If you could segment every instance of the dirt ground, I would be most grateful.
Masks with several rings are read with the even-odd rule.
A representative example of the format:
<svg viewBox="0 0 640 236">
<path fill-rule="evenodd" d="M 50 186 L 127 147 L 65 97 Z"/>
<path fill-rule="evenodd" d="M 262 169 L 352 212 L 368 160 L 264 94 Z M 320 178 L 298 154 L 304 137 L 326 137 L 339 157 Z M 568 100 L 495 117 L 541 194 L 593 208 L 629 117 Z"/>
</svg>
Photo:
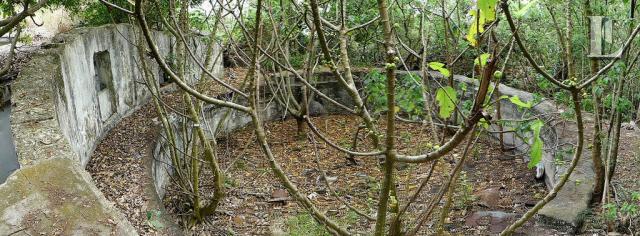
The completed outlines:
<svg viewBox="0 0 640 236">
<path fill-rule="evenodd" d="M 629 217 L 620 207 L 626 205 L 631 206 L 635 205 L 636 209 L 640 209 L 640 199 L 633 199 L 634 194 L 640 195 L 640 181 L 638 180 L 640 172 L 640 130 L 634 125 L 623 125 L 621 132 L 618 161 L 614 176 L 612 180 L 612 190 L 611 201 L 617 205 L 615 223 L 606 223 L 607 214 L 612 212 L 608 208 L 603 210 L 602 204 L 596 203 L 588 213 L 581 231 L 585 235 L 605 235 L 609 232 L 613 232 L 625 235 L 638 235 L 640 232 L 640 217 Z"/>
<path fill-rule="evenodd" d="M 205 223 L 187 231 L 193 235 L 219 234 L 260 235 L 281 232 L 301 235 L 312 233 L 295 227 L 302 225 L 308 230 L 314 229 L 305 222 L 311 220 L 293 200 L 274 201 L 284 189 L 269 169 L 267 161 L 255 143 L 252 129 L 248 128 L 231 134 L 218 140 L 219 153 L 226 179 L 227 195 L 217 214 Z M 376 201 L 380 187 L 378 183 L 382 176 L 377 158 L 367 157 L 358 158 L 358 165 L 350 165 L 343 154 L 316 139 L 321 168 L 316 166 L 314 144 L 308 139 L 299 139 L 296 135 L 296 122 L 292 119 L 267 123 L 267 127 L 270 144 L 279 162 L 294 183 L 323 211 L 349 230 L 356 232 L 370 232 L 374 223 L 354 213 L 328 191 L 321 177 L 321 171 L 326 171 L 333 189 L 352 206 L 370 215 L 375 215 Z M 524 212 L 546 193 L 544 183 L 534 180 L 534 170 L 528 170 L 522 159 L 501 154 L 497 143 L 484 137 L 476 145 L 463 168 L 450 217 L 446 219 L 445 227 L 453 234 L 489 234 L 496 233 L 490 224 L 475 226 L 465 225 L 465 219 L 476 211 L 497 211 L 520 214 Z M 409 224 L 437 193 L 455 163 L 462 155 L 461 148 L 453 151 L 437 164 L 431 180 L 418 199 L 408 210 L 407 217 Z M 349 147 L 358 121 L 355 117 L 333 115 L 314 119 L 317 126 L 336 143 Z M 422 125 L 399 123 L 398 130 L 399 147 L 403 153 L 417 154 L 433 146 Z M 404 204 L 428 172 L 430 164 L 397 166 L 400 203 Z M 165 200 L 168 210 L 175 215 L 185 214 L 188 208 L 180 198 L 180 191 L 174 186 L 169 188 Z M 433 221 L 424 225 L 422 234 L 433 234 Z M 212 188 L 203 188 L 203 194 L 211 196 Z M 359 148 L 371 146 L 367 138 Z M 212 177 L 208 174 L 205 179 Z"/>
<path fill-rule="evenodd" d="M 286 193 L 283 187 L 270 171 L 266 159 L 256 145 L 252 130 L 248 127 L 218 139 L 218 153 L 225 176 L 226 197 L 216 213 L 204 223 L 184 231 L 189 235 L 264 235 L 282 233 L 294 235 L 326 235 L 326 231 L 315 223 Z M 326 171 L 332 187 L 345 202 L 371 216 L 375 214 L 376 201 L 380 187 L 378 183 L 382 175 L 376 158 L 359 157 L 357 165 L 351 165 L 344 154 L 335 150 L 316 138 L 316 145 L 308 139 L 298 139 L 295 120 L 286 120 L 266 123 L 272 151 L 293 182 L 325 213 L 348 230 L 365 234 L 372 231 L 373 222 L 357 215 L 328 191 L 319 171 Z M 479 221 L 467 222 L 474 214 L 491 211 L 519 216 L 546 194 L 545 184 L 534 179 L 534 170 L 528 170 L 523 159 L 500 151 L 497 142 L 483 135 L 471 152 L 459 181 L 450 216 L 445 221 L 445 227 L 452 235 L 485 235 L 494 234 L 512 221 L 493 223 Z M 158 134 L 158 126 L 153 106 L 147 105 L 125 119 L 109 133 L 96 150 L 88 167 L 99 188 L 129 219 L 142 235 L 158 235 L 149 225 L 146 216 L 149 199 L 140 191 L 150 183 L 149 176 L 145 176 L 144 164 L 140 157 Z M 623 129 L 617 176 L 612 180 L 618 193 L 640 191 L 637 175 L 640 171 L 639 142 L 640 130 Z M 406 223 L 410 225 L 438 191 L 462 153 L 461 147 L 453 151 L 437 164 L 431 180 L 418 199 L 409 209 Z M 357 118 L 337 115 L 313 118 L 316 126 L 334 142 L 347 148 L 351 145 Z M 397 138 L 402 153 L 411 154 L 423 153 L 434 145 L 421 125 L 399 122 Z M 397 166 L 397 187 L 402 205 L 429 171 L 430 164 Z M 178 225 L 182 222 L 181 216 L 187 214 L 188 203 L 180 200 L 181 194 L 175 186 L 169 186 L 164 204 Z M 589 235 L 604 234 L 601 213 L 596 209 L 588 218 L 581 232 Z M 564 233 L 541 230 L 532 221 L 520 229 L 519 235 L 556 235 Z M 212 194 L 212 186 L 206 184 L 211 175 L 204 170 L 202 193 L 205 199 Z M 426 222 L 421 235 L 433 235 L 436 221 Z M 371 143 L 362 137 L 357 150 L 367 150 Z M 315 146 L 320 160 L 320 168 L 315 164 Z M 380 121 L 380 126 L 384 128 L 384 121 Z M 629 195 L 619 194 L 620 198 Z"/>
</svg>

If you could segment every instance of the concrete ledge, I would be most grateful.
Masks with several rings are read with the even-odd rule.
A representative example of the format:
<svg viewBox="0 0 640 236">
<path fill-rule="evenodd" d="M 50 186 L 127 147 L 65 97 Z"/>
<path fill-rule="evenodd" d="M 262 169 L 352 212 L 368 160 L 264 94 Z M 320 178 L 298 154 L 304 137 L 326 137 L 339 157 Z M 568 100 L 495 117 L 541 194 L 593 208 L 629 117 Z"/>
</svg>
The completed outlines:
<svg viewBox="0 0 640 236">
<path fill-rule="evenodd" d="M 3 185 L 0 185 L 0 234 L 31 235 L 137 235 L 136 231 L 123 215 L 118 212 L 104 197 L 102 193 L 95 187 L 88 173 L 72 160 L 61 158 L 54 158 L 35 163 L 30 166 L 22 168 L 12 174 Z"/>
</svg>

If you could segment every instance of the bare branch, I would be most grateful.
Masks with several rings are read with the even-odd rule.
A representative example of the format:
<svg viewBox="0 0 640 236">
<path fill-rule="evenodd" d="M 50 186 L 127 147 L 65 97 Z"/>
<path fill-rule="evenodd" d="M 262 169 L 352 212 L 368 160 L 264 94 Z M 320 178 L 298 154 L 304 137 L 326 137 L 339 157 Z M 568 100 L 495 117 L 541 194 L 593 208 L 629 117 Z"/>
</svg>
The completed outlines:
<svg viewBox="0 0 640 236">
<path fill-rule="evenodd" d="M 349 32 L 360 29 L 366 27 L 375 22 L 381 17 L 379 16 L 377 16 L 369 21 L 362 24 L 348 29 L 347 32 Z"/>
</svg>

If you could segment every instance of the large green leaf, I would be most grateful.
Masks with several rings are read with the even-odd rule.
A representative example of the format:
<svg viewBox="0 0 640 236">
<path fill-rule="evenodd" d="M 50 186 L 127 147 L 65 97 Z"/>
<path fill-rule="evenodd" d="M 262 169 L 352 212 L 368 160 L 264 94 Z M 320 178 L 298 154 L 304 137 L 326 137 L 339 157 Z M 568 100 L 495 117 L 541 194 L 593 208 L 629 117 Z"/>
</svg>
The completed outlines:
<svg viewBox="0 0 640 236">
<path fill-rule="evenodd" d="M 445 64 L 438 62 L 431 62 L 428 64 L 431 69 L 439 71 L 442 75 L 446 78 L 450 77 L 451 74 L 449 70 L 445 68 L 444 69 Z"/>
<path fill-rule="evenodd" d="M 474 65 L 480 65 L 481 68 L 485 66 L 488 61 L 488 60 L 491 56 L 492 55 L 488 53 L 484 53 L 482 54 L 474 60 Z"/>
<path fill-rule="evenodd" d="M 473 18 L 473 20 L 469 28 L 466 38 L 469 41 L 470 45 L 476 47 L 478 43 L 477 42 L 477 38 L 480 33 L 484 32 L 484 29 L 485 19 L 484 15 L 481 11 L 479 15 L 477 9 L 472 9 L 469 13 Z"/>
<path fill-rule="evenodd" d="M 537 120 L 533 122 L 530 127 L 534 134 L 533 135 L 533 139 L 534 141 L 530 148 L 530 160 L 528 164 L 528 168 L 530 168 L 530 169 L 534 167 L 541 161 L 542 157 L 542 152 L 544 144 L 543 143 L 542 139 L 540 137 L 540 131 L 544 124 L 541 120 Z"/>
<path fill-rule="evenodd" d="M 439 116 L 444 119 L 446 119 L 450 117 L 455 109 L 455 104 L 457 101 L 457 94 L 454 88 L 450 87 L 451 86 L 447 86 L 442 88 L 437 89 L 436 94 L 436 100 L 439 106 Z"/>
<path fill-rule="evenodd" d="M 526 103 L 521 100 L 520 99 L 518 96 L 512 96 L 512 97 L 508 99 L 514 104 L 521 108 L 531 108 L 533 103 L 529 102 Z"/>
<path fill-rule="evenodd" d="M 472 46 L 476 47 L 478 44 L 477 39 L 478 35 L 484 32 L 484 24 L 492 22 L 496 19 L 496 6 L 497 0 L 477 0 L 477 7 L 469 12 L 469 13 L 473 18 L 468 31 L 466 38 Z"/>
<path fill-rule="evenodd" d="M 479 9 L 484 16 L 487 23 L 490 22 L 494 21 L 496 17 L 496 6 L 497 0 L 478 0 L 477 3 Z"/>
</svg>

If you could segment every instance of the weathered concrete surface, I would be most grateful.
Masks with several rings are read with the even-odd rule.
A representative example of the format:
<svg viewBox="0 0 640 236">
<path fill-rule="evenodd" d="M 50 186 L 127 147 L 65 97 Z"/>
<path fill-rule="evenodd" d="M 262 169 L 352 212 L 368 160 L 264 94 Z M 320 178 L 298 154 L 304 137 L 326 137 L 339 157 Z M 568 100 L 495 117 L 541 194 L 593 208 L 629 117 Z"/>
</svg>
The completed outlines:
<svg viewBox="0 0 640 236">
<path fill-rule="evenodd" d="M 557 195 L 555 199 L 550 202 L 538 212 L 539 218 L 542 222 L 555 228 L 567 232 L 576 232 L 582 225 L 585 218 L 584 214 L 588 211 L 593 192 L 595 173 L 593 168 L 592 153 L 589 145 L 588 137 L 592 134 L 585 134 L 585 144 L 582 152 L 582 156 L 576 167 L 561 191 Z M 575 122 L 567 122 L 561 125 L 557 125 L 555 129 L 559 137 L 558 144 L 565 143 L 577 144 L 577 127 Z M 554 183 L 558 182 L 569 166 L 574 153 L 564 154 L 561 152 L 554 153 L 561 161 L 555 161 Z M 588 114 L 585 115 L 585 123 L 589 125 L 591 116 Z M 545 163 L 545 165 L 551 165 L 551 163 Z M 554 163 L 553 158 L 550 162 Z"/>
<path fill-rule="evenodd" d="M 508 100 L 504 99 L 501 103 L 501 113 L 503 119 L 512 119 L 516 120 L 534 116 L 538 116 L 542 121 L 547 121 L 541 132 L 541 137 L 544 143 L 542 163 L 544 167 L 544 178 L 549 191 L 555 186 L 566 172 L 573 157 L 573 152 L 564 154 L 563 150 L 573 150 L 575 147 L 566 144 L 577 144 L 577 127 L 575 122 L 564 120 L 559 117 L 558 111 L 559 107 L 549 100 L 544 100 L 536 105 L 531 109 L 525 109 L 519 108 Z M 581 227 L 584 212 L 588 210 L 594 186 L 594 176 L 593 163 L 591 157 L 591 150 L 584 145 L 581 159 L 566 183 L 556 197 L 538 212 L 540 220 L 548 225 L 566 232 L 574 232 Z M 520 152 L 528 152 L 531 134 L 527 134 L 524 141 L 511 132 L 504 135 L 505 144 L 515 148 Z M 533 95 L 501 84 L 499 88 L 501 93 L 508 96 L 518 96 L 523 102 L 534 101 Z M 518 124 L 504 125 L 505 130 L 514 129 Z M 492 129 L 497 131 L 498 127 L 493 124 Z M 585 143 L 588 143 L 587 138 L 585 133 Z"/>
<path fill-rule="evenodd" d="M 96 145 L 107 132 L 122 119 L 147 101 L 149 96 L 145 85 L 136 82 L 144 81 L 142 77 L 137 49 L 131 42 L 135 41 L 135 29 L 126 23 L 92 28 L 81 28 L 55 37 L 48 50 L 38 53 L 31 62 L 24 66 L 25 70 L 20 74 L 12 86 L 14 93 L 12 100 L 16 105 L 12 118 L 17 150 L 21 164 L 28 164 L 35 160 L 56 156 L 61 156 L 75 159 L 85 167 Z M 154 31 L 153 36 L 162 55 L 166 58 L 171 57 L 175 40 L 167 34 Z M 195 55 L 203 55 L 206 48 L 202 40 L 192 40 Z M 161 82 L 163 76 L 156 63 L 148 59 L 153 74 Z M 192 82 L 198 77 L 195 63 L 189 63 L 188 77 Z M 214 68 L 214 74 L 221 75 L 222 71 L 221 59 Z M 220 52 L 218 47 L 214 52 Z"/>
<path fill-rule="evenodd" d="M 78 155 L 72 151 L 68 141 L 64 137 L 56 116 L 56 107 L 52 90 L 53 82 L 60 79 L 59 64 L 59 57 L 54 54 L 42 52 L 37 52 L 27 66 L 24 66 L 20 76 L 16 79 L 12 85 L 12 102 L 14 105 L 11 115 L 11 126 L 19 162 L 24 166 L 31 164 L 35 161 L 55 157 L 64 157 L 79 160 Z"/>
<path fill-rule="evenodd" d="M 44 181 L 49 178 L 56 179 L 73 180 L 80 175 L 92 191 L 81 194 L 95 194 L 95 198 L 104 199 L 83 169 L 74 167 L 73 171 L 57 171 L 49 173 L 38 162 L 49 159 L 67 158 L 76 165 L 83 167 L 88 163 L 91 154 L 104 135 L 123 118 L 127 116 L 149 100 L 145 85 L 138 83 L 143 81 L 139 64 L 137 49 L 131 42 L 135 42 L 135 30 L 128 24 L 121 24 L 90 28 L 80 28 L 56 37 L 52 44 L 46 45 L 48 49 L 37 52 L 12 84 L 12 102 L 11 125 L 19 161 L 22 166 L 36 165 L 26 169 L 37 168 L 43 173 L 28 178 Z M 7 201 L 6 205 L 0 205 L 0 211 L 18 214 L 21 207 L 11 207 L 15 204 L 36 204 L 40 202 L 51 203 L 37 208 L 46 211 L 55 211 L 58 200 L 51 198 L 56 196 L 38 193 L 34 195 L 11 195 L 12 202 Z M 160 32 L 153 32 L 153 36 L 162 55 L 169 59 L 173 53 L 175 40 L 167 34 Z M 63 210 L 70 212 L 85 212 L 80 198 L 71 198 L 71 203 L 65 203 Z M 55 185 L 49 185 L 52 192 L 64 191 L 76 185 L 73 181 L 67 181 L 69 186 L 64 185 L 64 180 Z M 190 60 L 187 77 L 188 82 L 194 82 L 199 74 L 195 64 Z M 205 46 L 202 40 L 192 39 L 192 43 L 195 55 L 204 55 Z M 152 74 L 162 84 L 163 76 L 158 67 L 150 58 L 146 58 L 150 65 Z M 89 217 L 86 222 L 107 222 L 112 218 L 108 213 Z M 53 229 L 62 223 L 52 220 L 43 220 L 39 227 Z M 220 58 L 213 69 L 213 73 L 220 76 L 223 70 Z M 1 188 L 18 191 L 20 186 L 7 183 Z M 100 227 L 95 228 L 95 232 L 109 232 Z M 214 49 L 219 59 L 221 55 L 219 47 Z M 82 218 L 73 218 L 80 226 Z M 15 174 L 21 176 L 22 170 Z M 46 212 L 47 218 L 52 216 Z M 0 235 L 4 233 L 0 227 Z M 77 234 L 84 234 L 82 230 Z"/>
<path fill-rule="evenodd" d="M 135 230 L 126 219 L 106 200 L 102 194 L 94 185 L 89 175 L 76 163 L 70 159 L 58 158 L 45 160 L 19 170 L 9 177 L 6 183 L 0 186 L 0 234 L 5 235 L 16 233 L 13 235 L 136 235 Z"/>
</svg>

